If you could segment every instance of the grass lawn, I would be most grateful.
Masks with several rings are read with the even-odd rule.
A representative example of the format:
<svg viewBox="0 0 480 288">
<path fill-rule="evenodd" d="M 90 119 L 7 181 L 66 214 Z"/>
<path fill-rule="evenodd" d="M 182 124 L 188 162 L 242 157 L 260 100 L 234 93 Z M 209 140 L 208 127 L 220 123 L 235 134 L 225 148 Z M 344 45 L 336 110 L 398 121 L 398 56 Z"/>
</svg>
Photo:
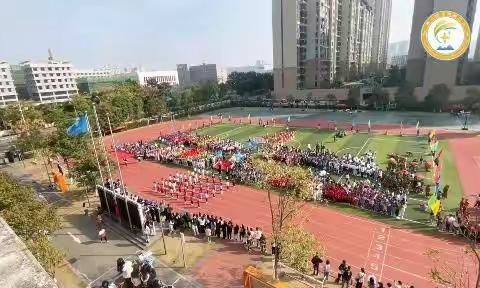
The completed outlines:
<svg viewBox="0 0 480 288">
<path fill-rule="evenodd" d="M 333 137 L 334 131 L 320 130 L 313 128 L 290 128 L 296 132 L 294 139 L 287 144 L 295 147 L 306 148 L 309 143 L 313 149 L 316 143 L 323 143 L 327 149 L 343 154 L 350 153 L 354 155 L 360 155 L 370 150 L 377 152 L 377 160 L 380 167 L 386 168 L 388 159 L 387 155 L 392 153 L 403 154 L 410 151 L 417 160 L 421 155 L 425 159 L 430 159 L 427 141 L 425 137 L 373 134 L 361 133 L 348 135 L 335 141 Z M 251 138 L 263 136 L 284 130 L 283 126 L 265 128 L 257 125 L 250 125 L 246 124 L 240 125 L 226 123 L 207 127 L 196 131 L 199 135 L 209 135 L 232 139 L 237 141 L 244 142 Z M 448 197 L 444 202 L 444 211 L 454 211 L 457 207 L 463 193 L 453 156 L 449 149 L 447 141 L 440 141 L 440 146 L 444 148 L 442 159 L 442 185 L 450 185 Z M 419 209 L 420 202 L 428 200 L 424 195 L 411 195 L 406 213 L 407 219 L 423 223 L 427 223 L 429 215 Z M 330 205 L 347 212 L 379 220 L 383 220 L 377 215 L 354 208 L 348 208 L 343 205 Z M 425 172 L 421 166 L 419 173 L 424 174 L 427 183 L 432 184 L 432 172 Z M 405 226 L 412 226 L 411 222 L 406 222 Z M 386 218 L 382 221 L 390 221 Z"/>
</svg>

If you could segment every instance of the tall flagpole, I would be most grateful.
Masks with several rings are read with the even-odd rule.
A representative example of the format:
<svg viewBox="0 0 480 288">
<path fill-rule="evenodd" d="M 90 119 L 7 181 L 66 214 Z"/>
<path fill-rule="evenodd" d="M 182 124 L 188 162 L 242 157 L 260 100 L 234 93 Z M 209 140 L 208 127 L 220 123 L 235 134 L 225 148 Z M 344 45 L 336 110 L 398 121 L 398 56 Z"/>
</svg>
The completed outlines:
<svg viewBox="0 0 480 288">
<path fill-rule="evenodd" d="M 96 110 L 96 106 L 97 105 L 93 104 L 93 110 L 96 122 L 97 128 L 101 141 L 101 145 L 103 149 L 104 154 L 107 165 L 107 170 L 109 175 L 110 181 L 113 181 L 113 175 L 112 177 L 110 162 L 108 158 L 108 154 L 105 147 L 105 143 L 103 141 L 103 136 L 104 136 L 100 126 L 98 116 Z"/>
<path fill-rule="evenodd" d="M 121 185 L 122 183 L 122 189 L 126 188 L 123 180 L 123 175 L 120 166 L 119 158 L 118 156 L 117 149 L 114 136 L 113 137 L 113 133 L 110 120 L 108 114 L 108 112 L 106 115 L 108 123 L 113 146 L 116 157 L 118 170 L 120 175 Z M 129 220 L 130 229 L 133 229 L 129 212 L 128 203 L 128 199 L 125 193 L 125 203 L 127 211 L 128 220 Z M 123 191 L 126 192 L 125 190 Z"/>
<path fill-rule="evenodd" d="M 97 164 L 99 171 L 100 176 L 102 184 L 102 185 L 105 183 L 102 171 L 99 160 L 98 153 L 96 147 L 95 140 L 94 142 L 93 132 L 91 127 L 90 120 L 87 113 L 85 112 L 87 119 L 90 137 L 92 142 L 92 145 L 94 149 L 94 153 Z M 107 207 L 108 213 L 111 214 L 111 213 L 106 195 L 107 194 L 103 193 Z"/>
</svg>

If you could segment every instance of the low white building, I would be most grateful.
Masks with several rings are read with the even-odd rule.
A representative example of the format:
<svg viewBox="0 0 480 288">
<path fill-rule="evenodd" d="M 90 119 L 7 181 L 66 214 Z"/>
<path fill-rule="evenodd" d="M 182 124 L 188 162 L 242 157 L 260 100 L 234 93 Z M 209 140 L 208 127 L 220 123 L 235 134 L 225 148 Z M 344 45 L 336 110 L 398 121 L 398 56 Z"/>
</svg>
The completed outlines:
<svg viewBox="0 0 480 288">
<path fill-rule="evenodd" d="M 178 72 L 174 70 L 170 70 L 172 71 L 150 71 L 146 72 L 142 71 L 137 71 L 138 83 L 142 86 L 146 85 L 149 81 L 155 81 L 158 83 L 167 83 L 171 85 L 171 86 L 175 86 L 179 85 Z"/>
<path fill-rule="evenodd" d="M 78 94 L 75 72 L 73 66 L 70 62 L 60 61 L 54 61 L 51 51 L 49 51 L 50 56 L 48 62 L 44 63 L 35 63 L 28 61 L 21 63 L 24 71 L 26 88 L 31 99 L 43 103 L 52 103 L 69 101 L 71 97 Z"/>
<path fill-rule="evenodd" d="M 11 69 L 9 64 L 5 62 L 0 62 L 0 107 L 4 107 L 9 103 L 18 101 L 18 98 L 14 83 L 12 76 Z"/>
<path fill-rule="evenodd" d="M 77 69 L 75 72 L 76 79 L 77 78 L 97 78 L 95 79 L 101 78 L 105 78 L 114 75 L 113 71 L 111 70 L 104 70 L 86 69 Z"/>
</svg>

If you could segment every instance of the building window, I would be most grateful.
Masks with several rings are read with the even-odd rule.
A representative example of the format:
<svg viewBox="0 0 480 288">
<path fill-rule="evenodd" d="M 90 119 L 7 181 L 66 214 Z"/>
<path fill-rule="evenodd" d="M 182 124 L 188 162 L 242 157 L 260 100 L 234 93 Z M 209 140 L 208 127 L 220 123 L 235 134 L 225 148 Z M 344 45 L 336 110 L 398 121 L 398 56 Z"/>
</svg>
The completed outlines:
<svg viewBox="0 0 480 288">
<path fill-rule="evenodd" d="M 63 73 L 63 76 L 66 76 L 66 73 Z"/>
<path fill-rule="evenodd" d="M 59 85 L 59 88 L 64 88 L 64 86 L 63 85 Z"/>
<path fill-rule="evenodd" d="M 52 85 L 52 88 L 55 89 L 58 87 L 56 85 Z"/>
<path fill-rule="evenodd" d="M 44 88 L 42 86 L 38 86 L 38 89 L 41 90 Z"/>
<path fill-rule="evenodd" d="M 50 89 L 50 85 L 46 85 L 45 87 L 46 89 Z"/>
<path fill-rule="evenodd" d="M 52 71 L 52 67 L 48 67 L 48 71 Z"/>
<path fill-rule="evenodd" d="M 60 73 L 56 73 L 56 76 L 61 76 L 61 74 Z"/>
<path fill-rule="evenodd" d="M 58 82 L 62 82 L 62 79 L 58 79 Z"/>
<path fill-rule="evenodd" d="M 36 80 L 36 83 L 40 84 L 38 83 L 42 82 L 40 80 Z"/>
<path fill-rule="evenodd" d="M 43 77 L 47 77 L 47 74 L 45 73 L 42 74 Z"/>
<path fill-rule="evenodd" d="M 43 67 L 40 68 L 41 71 L 45 71 L 45 68 Z"/>
<path fill-rule="evenodd" d="M 3 78 L 6 79 L 7 79 L 7 75 L 3 75 Z"/>
<path fill-rule="evenodd" d="M 3 92 L 4 92 L 4 88 L 1 88 L 0 91 Z"/>
<path fill-rule="evenodd" d="M 55 75 L 53 73 L 49 73 L 49 76 L 52 77 Z"/>
<path fill-rule="evenodd" d="M 34 74 L 34 77 L 39 77 L 39 74 Z"/>
<path fill-rule="evenodd" d="M 48 83 L 48 80 L 46 79 L 45 78 L 44 83 Z"/>
<path fill-rule="evenodd" d="M 35 67 L 34 66 L 33 71 L 37 71 L 37 68 Z"/>
<path fill-rule="evenodd" d="M 3 72 L 6 72 L 6 68 L 1 68 L 2 73 Z"/>
</svg>

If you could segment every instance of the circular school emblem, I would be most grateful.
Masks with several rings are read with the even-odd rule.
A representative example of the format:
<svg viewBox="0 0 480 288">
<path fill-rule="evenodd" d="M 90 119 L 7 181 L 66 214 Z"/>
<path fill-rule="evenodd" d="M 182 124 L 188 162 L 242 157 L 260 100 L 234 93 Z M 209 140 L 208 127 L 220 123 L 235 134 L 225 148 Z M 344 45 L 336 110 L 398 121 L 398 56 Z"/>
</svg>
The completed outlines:
<svg viewBox="0 0 480 288">
<path fill-rule="evenodd" d="M 439 11 L 427 18 L 422 27 L 421 36 L 421 40 L 425 50 L 431 56 L 439 60 L 453 60 L 458 58 L 464 54 L 469 47 L 471 38 L 471 31 L 468 22 L 458 13 L 451 11 Z"/>
</svg>

